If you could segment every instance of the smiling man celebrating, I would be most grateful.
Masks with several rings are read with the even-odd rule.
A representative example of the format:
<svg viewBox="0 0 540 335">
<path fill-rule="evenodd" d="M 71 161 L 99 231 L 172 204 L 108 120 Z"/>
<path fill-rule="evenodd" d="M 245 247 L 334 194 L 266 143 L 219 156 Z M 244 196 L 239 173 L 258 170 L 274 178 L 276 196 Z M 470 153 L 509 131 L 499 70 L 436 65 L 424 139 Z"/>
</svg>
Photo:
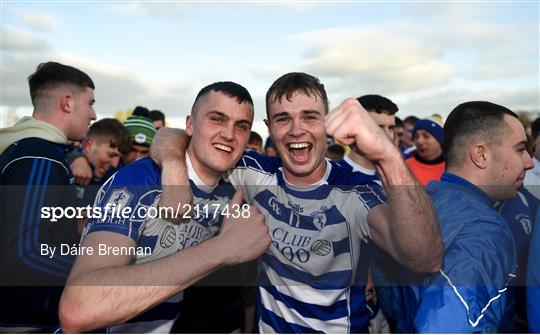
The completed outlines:
<svg viewBox="0 0 540 335">
<path fill-rule="evenodd" d="M 178 315 L 181 291 L 219 267 L 245 262 L 257 257 L 268 248 L 270 240 L 264 218 L 256 208 L 245 209 L 238 215 L 242 197 L 242 190 L 235 192 L 231 184 L 221 179 L 223 173 L 233 167 L 241 156 L 248 139 L 253 118 L 253 103 L 248 91 L 234 82 L 218 82 L 201 89 L 193 105 L 191 115 L 187 117 L 187 133 L 191 138 L 185 159 L 181 157 L 178 162 L 184 167 L 173 174 L 181 181 L 170 192 L 181 195 L 188 204 L 193 193 L 194 204 L 191 211 L 182 211 L 187 222 L 176 224 L 168 221 L 176 218 L 163 214 L 159 217 L 150 214 L 152 210 L 165 203 L 161 184 L 170 185 L 167 178 L 161 178 L 160 169 L 150 158 L 141 158 L 118 172 L 105 183 L 96 199 L 96 206 L 104 210 L 105 217 L 89 220 L 83 235 L 82 245 L 97 250 L 100 245 L 119 248 L 148 247 L 152 251 L 148 254 L 135 254 L 79 255 L 74 266 L 63 294 L 59 311 L 62 328 L 67 332 L 79 332 L 108 327 L 109 332 L 168 333 Z M 105 211 L 113 207 L 131 208 L 130 217 L 119 217 Z M 167 136 L 171 130 L 164 128 L 156 136 Z M 133 318 L 144 312 L 139 318 Z"/>
<path fill-rule="evenodd" d="M 439 269 L 443 250 L 433 206 L 417 180 L 410 174 L 398 150 L 355 99 L 347 99 L 328 115 L 328 100 L 324 87 L 316 77 L 303 73 L 289 73 L 275 81 L 266 94 L 267 125 L 281 159 L 265 157 L 248 151 L 229 175 L 232 184 L 244 184 L 246 199 L 258 207 L 266 217 L 273 244 L 262 257 L 261 276 L 259 287 L 259 327 L 261 332 L 298 333 L 328 332 L 332 333 L 367 332 L 369 319 L 365 304 L 364 288 L 369 259 L 365 242 L 371 239 L 400 262 L 417 271 L 434 272 Z M 387 191 L 389 205 L 379 184 L 366 184 L 366 179 L 326 160 L 324 156 L 327 134 L 348 145 L 373 162 Z M 166 169 L 163 174 L 175 173 Z"/>
</svg>

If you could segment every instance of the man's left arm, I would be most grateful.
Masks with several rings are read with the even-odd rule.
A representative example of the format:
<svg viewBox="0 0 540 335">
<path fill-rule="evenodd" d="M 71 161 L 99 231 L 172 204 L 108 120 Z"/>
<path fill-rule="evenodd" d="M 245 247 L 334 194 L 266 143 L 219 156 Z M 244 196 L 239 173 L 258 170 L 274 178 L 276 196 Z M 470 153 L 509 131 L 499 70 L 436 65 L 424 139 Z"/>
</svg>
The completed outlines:
<svg viewBox="0 0 540 335">
<path fill-rule="evenodd" d="M 326 123 L 327 134 L 332 136 L 344 144 L 349 145 L 360 154 L 370 160 L 376 167 L 388 197 L 388 204 L 377 206 L 370 211 L 367 217 L 373 241 L 400 262 L 416 272 L 435 272 L 440 269 L 444 250 L 435 209 L 428 195 L 420 184 L 407 167 L 398 150 L 360 104 L 356 99 L 347 99 L 337 107 L 327 116 Z"/>
</svg>

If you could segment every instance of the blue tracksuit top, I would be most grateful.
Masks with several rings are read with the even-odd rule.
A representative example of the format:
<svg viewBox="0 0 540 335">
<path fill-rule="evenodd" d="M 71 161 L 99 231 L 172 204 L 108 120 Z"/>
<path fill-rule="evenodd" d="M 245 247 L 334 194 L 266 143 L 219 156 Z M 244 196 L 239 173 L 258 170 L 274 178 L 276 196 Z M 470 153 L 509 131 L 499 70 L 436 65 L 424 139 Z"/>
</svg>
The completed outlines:
<svg viewBox="0 0 540 335">
<path fill-rule="evenodd" d="M 442 269 L 430 278 L 429 284 L 418 289 L 418 307 L 414 322 L 416 331 L 432 333 L 492 333 L 504 328 L 509 321 L 513 302 L 507 291 L 507 285 L 515 278 L 517 269 L 516 253 L 511 231 L 503 217 L 493 209 L 494 201 L 489 195 L 474 185 L 456 175 L 445 173 L 440 182 L 431 182 L 428 186 L 427 190 L 433 201 L 439 218 L 442 237 L 445 245 L 445 254 Z"/>
</svg>

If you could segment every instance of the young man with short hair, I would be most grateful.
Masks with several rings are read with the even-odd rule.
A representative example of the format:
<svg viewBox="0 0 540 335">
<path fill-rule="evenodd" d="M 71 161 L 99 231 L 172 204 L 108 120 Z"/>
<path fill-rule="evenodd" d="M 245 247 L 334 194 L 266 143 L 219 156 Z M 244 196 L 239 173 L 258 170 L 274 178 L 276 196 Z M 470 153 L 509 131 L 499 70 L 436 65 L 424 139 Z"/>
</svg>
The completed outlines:
<svg viewBox="0 0 540 335">
<path fill-rule="evenodd" d="M 78 255 L 62 297 L 59 312 L 62 328 L 67 332 L 80 332 L 108 327 L 109 332 L 168 333 L 178 315 L 181 291 L 219 267 L 245 262 L 257 257 L 268 248 L 270 240 L 264 218 L 256 208 L 241 207 L 242 191 L 235 193 L 232 185 L 222 179 L 222 174 L 234 166 L 241 156 L 247 142 L 253 118 L 253 103 L 248 91 L 234 82 L 217 82 L 202 89 L 196 97 L 191 113 L 186 119 L 187 133 L 190 137 L 186 155 L 175 161 L 182 168 L 173 172 L 179 181 L 173 189 L 166 176 L 161 178 L 161 169 L 149 158 L 142 158 L 122 169 L 107 181 L 96 198 L 96 206 L 101 209 L 105 216 L 89 220 L 83 235 L 82 247 L 97 249 L 102 245 L 113 248 L 135 248 L 140 251 L 150 249 L 148 253 Z M 181 208 L 180 216 L 183 222 L 175 225 L 170 211 L 150 213 L 167 206 L 166 195 L 162 193 L 162 182 L 174 194 L 182 196 L 182 206 L 173 208 L 173 213 Z M 129 217 L 114 215 L 115 206 L 130 209 Z M 164 128 L 156 136 L 169 137 L 174 130 Z M 181 157 L 187 148 L 175 146 L 168 148 L 175 151 L 181 150 Z M 165 170 L 171 161 L 167 160 L 162 165 Z M 194 200 L 191 206 L 191 194 Z"/>
<path fill-rule="evenodd" d="M 87 136 L 82 143 L 81 151 L 77 150 L 75 154 L 82 154 L 82 156 L 76 159 L 84 159 L 88 164 L 91 171 L 91 176 L 86 183 L 79 183 L 79 179 L 77 179 L 77 197 L 81 200 L 80 205 L 84 207 L 92 204 L 99 188 L 106 180 L 110 176 L 115 172 L 119 165 L 122 155 L 128 152 L 131 146 L 129 134 L 120 121 L 110 118 L 106 118 L 95 122 L 90 126 Z"/>
<path fill-rule="evenodd" d="M 379 95 L 365 95 L 358 98 L 357 99 L 362 106 L 369 114 L 377 124 L 384 132 L 393 143 L 394 141 L 395 115 L 398 111 L 398 106 L 389 99 Z M 381 183 L 380 179 L 377 174 L 374 164 L 354 150 L 351 150 L 350 152 L 339 164 L 350 169 L 355 172 L 361 173 L 374 182 Z"/>
<path fill-rule="evenodd" d="M 65 157 L 68 140 L 80 141 L 85 138 L 90 122 L 97 117 L 93 109 L 94 99 L 94 83 L 87 74 L 73 67 L 54 62 L 40 63 L 35 72 L 28 77 L 31 98 L 34 109 L 31 117 L 24 117 L 12 127 L 0 130 L 0 184 L 2 188 L 0 195 L 1 216 L 0 233 L 0 279 L 2 283 L 0 305 L 0 327 L 0 331 L 11 332 L 17 326 L 29 332 L 52 332 L 58 327 L 57 309 L 61 291 L 73 263 L 74 256 L 48 252 L 54 248 L 60 249 L 61 244 L 77 243 L 78 238 L 75 221 L 64 217 L 54 221 L 42 214 L 52 207 L 76 206 L 75 199 L 74 179 Z"/>
<path fill-rule="evenodd" d="M 416 295 L 417 308 L 409 314 L 414 325 L 412 332 L 443 333 L 493 333 L 504 330 L 511 317 L 512 298 L 508 293 L 508 286 L 514 281 L 517 274 L 517 259 L 513 237 L 507 222 L 494 208 L 495 202 L 514 198 L 518 189 L 523 186 L 524 172 L 532 167 L 532 161 L 526 149 L 527 140 L 525 131 L 516 114 L 502 106 L 482 101 L 471 101 L 459 105 L 449 114 L 444 127 L 444 153 L 447 165 L 440 182 L 431 182 L 426 189 L 433 200 L 439 217 L 445 248 L 443 267 L 438 274 L 426 278 Z"/>
<path fill-rule="evenodd" d="M 328 114 L 328 101 L 324 87 L 317 78 L 304 73 L 289 73 L 276 80 L 266 94 L 267 125 L 279 155 L 279 159 L 265 157 L 252 152 L 246 152 L 237 167 L 228 174 L 232 182 L 245 185 L 247 201 L 257 206 L 265 215 L 272 238 L 272 245 L 262 257 L 259 287 L 259 328 L 261 332 L 308 333 L 321 332 L 342 333 L 367 331 L 369 319 L 365 305 L 364 287 L 369 259 L 364 241 L 371 239 L 403 264 L 418 271 L 433 272 L 439 270 L 442 250 L 437 220 L 428 196 L 408 170 L 398 150 L 355 99 L 347 99 Z M 327 134 L 360 152 L 374 163 L 388 194 L 389 206 L 379 185 L 367 184 L 364 178 L 328 161 L 324 158 Z"/>
</svg>

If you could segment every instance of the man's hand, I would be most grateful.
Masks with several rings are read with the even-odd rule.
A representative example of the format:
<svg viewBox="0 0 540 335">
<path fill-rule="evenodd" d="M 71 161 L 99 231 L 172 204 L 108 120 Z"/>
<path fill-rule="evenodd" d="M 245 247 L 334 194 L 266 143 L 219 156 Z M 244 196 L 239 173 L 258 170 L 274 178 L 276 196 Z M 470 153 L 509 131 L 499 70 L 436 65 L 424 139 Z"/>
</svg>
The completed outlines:
<svg viewBox="0 0 540 335">
<path fill-rule="evenodd" d="M 385 134 L 356 99 L 348 98 L 330 112 L 327 116 L 325 122 L 326 130 L 327 134 L 333 137 L 340 142 L 346 145 L 351 145 L 352 149 L 359 153 L 359 154 L 373 162 L 379 162 L 391 157 L 394 157 L 397 150 Z"/>
<path fill-rule="evenodd" d="M 87 160 L 84 156 L 80 156 L 74 160 L 70 165 L 70 167 L 75 178 L 76 184 L 83 186 L 87 186 L 91 181 L 93 177 L 93 172 Z"/>
<path fill-rule="evenodd" d="M 171 128 L 161 128 L 154 136 L 150 150 L 150 154 L 153 161 L 162 169 L 164 161 L 183 161 L 188 143 L 189 143 L 189 138 L 185 131 L 181 129 Z"/>
<path fill-rule="evenodd" d="M 250 210 L 242 213 L 243 186 L 240 186 L 230 202 L 229 207 L 230 216 L 225 218 L 219 235 L 214 239 L 220 239 L 220 243 L 223 247 L 223 255 L 226 255 L 225 263 L 231 265 L 246 262 L 255 259 L 268 249 L 271 242 L 271 238 L 268 231 L 268 228 L 265 223 L 265 217 L 256 206 L 250 206 Z M 236 214 L 235 209 L 239 205 L 239 214 L 245 214 L 238 217 L 234 218 L 232 214 Z"/>
</svg>

